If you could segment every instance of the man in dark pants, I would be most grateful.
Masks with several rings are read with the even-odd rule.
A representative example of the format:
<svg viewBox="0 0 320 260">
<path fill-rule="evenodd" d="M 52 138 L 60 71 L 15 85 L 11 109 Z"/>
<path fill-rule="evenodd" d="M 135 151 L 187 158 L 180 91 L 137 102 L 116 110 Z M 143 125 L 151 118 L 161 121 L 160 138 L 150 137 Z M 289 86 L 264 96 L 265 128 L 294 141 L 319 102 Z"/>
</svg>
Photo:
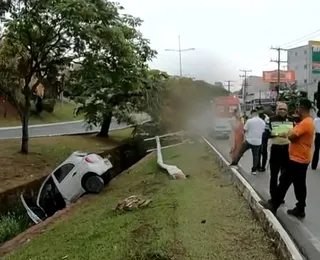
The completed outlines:
<svg viewBox="0 0 320 260">
<path fill-rule="evenodd" d="M 316 132 L 314 144 L 315 145 L 314 150 L 311 166 L 312 170 L 316 170 L 318 165 L 319 158 L 320 142 L 320 109 L 317 113 L 317 116 L 314 120 L 315 132 Z"/>
<path fill-rule="evenodd" d="M 278 185 L 279 173 L 282 173 L 287 166 L 289 159 L 289 139 L 279 136 L 284 133 L 286 133 L 293 128 L 293 119 L 287 116 L 287 105 L 284 103 L 278 103 L 276 110 L 276 115 L 269 118 L 269 133 L 268 133 L 272 143 L 270 151 L 270 177 L 269 188 L 270 196 L 274 198 Z"/>
<path fill-rule="evenodd" d="M 279 137 L 284 137 L 288 138 L 290 142 L 289 147 L 289 161 L 281 176 L 275 195 L 267 202 L 261 201 L 261 205 L 275 213 L 284 199 L 289 187 L 293 184 L 295 196 L 297 200 L 296 207 L 287 211 L 287 213 L 298 218 L 305 218 L 306 197 L 307 193 L 306 180 L 307 169 L 311 159 L 312 146 L 314 135 L 314 126 L 313 121 L 310 115 L 310 110 L 312 106 L 311 102 L 306 99 L 301 99 L 297 112 L 302 120 L 291 130 L 287 133 L 279 134 Z"/>
<path fill-rule="evenodd" d="M 268 146 L 269 128 L 269 118 L 264 112 L 264 111 L 263 107 L 260 107 L 256 110 L 258 110 L 259 116 L 261 119 L 265 121 L 266 125 L 265 131 L 262 136 L 262 142 L 260 147 L 259 156 L 258 171 L 261 172 L 265 172 L 266 170 L 266 165 L 268 157 Z"/>
<path fill-rule="evenodd" d="M 253 158 L 253 163 L 251 171 L 252 174 L 255 175 L 257 170 L 259 155 L 259 151 L 262 140 L 262 135 L 265 129 L 265 123 L 258 115 L 258 114 L 257 110 L 252 110 L 251 113 L 251 118 L 247 120 L 244 126 L 245 136 L 245 140 L 241 147 L 239 152 L 235 159 L 231 162 L 230 166 L 234 166 L 236 167 L 238 163 L 244 154 L 247 150 L 251 149 Z"/>
</svg>

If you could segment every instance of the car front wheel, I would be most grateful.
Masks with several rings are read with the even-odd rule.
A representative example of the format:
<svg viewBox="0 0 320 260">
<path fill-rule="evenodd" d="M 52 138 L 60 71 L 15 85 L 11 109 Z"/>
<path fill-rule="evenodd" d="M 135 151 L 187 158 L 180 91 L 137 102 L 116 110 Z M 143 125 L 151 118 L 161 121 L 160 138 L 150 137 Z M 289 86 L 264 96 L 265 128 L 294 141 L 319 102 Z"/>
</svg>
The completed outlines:
<svg viewBox="0 0 320 260">
<path fill-rule="evenodd" d="M 95 175 L 91 175 L 87 177 L 84 182 L 84 189 L 89 193 L 94 193 L 96 194 L 101 192 L 104 187 L 104 183 L 103 179 L 99 176 Z"/>
</svg>

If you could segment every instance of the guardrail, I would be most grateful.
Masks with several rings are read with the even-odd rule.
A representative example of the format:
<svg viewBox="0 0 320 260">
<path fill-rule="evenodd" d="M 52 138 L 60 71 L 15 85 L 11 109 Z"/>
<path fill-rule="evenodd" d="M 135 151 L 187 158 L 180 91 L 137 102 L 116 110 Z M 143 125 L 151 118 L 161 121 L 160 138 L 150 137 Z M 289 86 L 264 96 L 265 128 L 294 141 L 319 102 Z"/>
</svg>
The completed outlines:
<svg viewBox="0 0 320 260">
<path fill-rule="evenodd" d="M 152 151 L 156 150 L 157 152 L 157 163 L 159 167 L 167 171 L 170 176 L 174 179 L 186 179 L 186 177 L 182 171 L 181 169 L 174 165 L 169 165 L 164 163 L 162 153 L 162 149 L 168 148 L 180 145 L 190 141 L 189 139 L 184 139 L 184 131 L 178 131 L 180 132 L 165 134 L 166 135 L 157 136 L 150 138 L 144 139 L 144 141 L 148 141 L 155 140 L 156 142 L 156 149 L 151 149 L 147 151 Z M 181 142 L 179 143 L 162 147 L 161 146 L 160 138 L 172 136 L 176 136 L 174 135 L 180 135 L 181 137 Z"/>
</svg>

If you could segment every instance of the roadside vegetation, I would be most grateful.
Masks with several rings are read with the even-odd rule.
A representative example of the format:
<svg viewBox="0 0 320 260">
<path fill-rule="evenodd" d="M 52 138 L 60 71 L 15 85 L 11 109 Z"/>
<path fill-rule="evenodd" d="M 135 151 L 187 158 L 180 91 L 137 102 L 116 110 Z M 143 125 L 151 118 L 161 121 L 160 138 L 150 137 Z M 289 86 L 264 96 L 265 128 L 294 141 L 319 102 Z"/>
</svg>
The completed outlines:
<svg viewBox="0 0 320 260">
<path fill-rule="evenodd" d="M 78 120 L 82 120 L 84 116 L 80 115 L 76 116 L 74 113 L 77 108 L 76 104 L 72 102 L 62 101 L 57 101 L 55 105 L 54 110 L 51 112 L 44 111 L 40 113 L 31 113 L 30 118 L 30 125 L 41 124 L 54 123 L 71 121 Z M 6 105 L 6 110 L 3 104 L 0 104 L 0 127 L 21 126 L 21 121 L 17 112 L 14 107 L 10 105 Z M 4 114 L 7 113 L 5 118 Z"/>
<path fill-rule="evenodd" d="M 250 209 L 244 199 L 239 195 L 234 187 L 221 174 L 220 168 L 214 161 L 213 155 L 204 144 L 195 144 L 171 148 L 164 152 L 165 161 L 178 166 L 189 178 L 185 180 L 175 181 L 169 179 L 168 175 L 157 167 L 156 160 L 154 156 L 138 165 L 130 171 L 115 178 L 109 185 L 102 194 L 90 198 L 89 202 L 78 206 L 73 213 L 72 218 L 66 217 L 38 236 L 33 238 L 20 249 L 2 259 L 8 260 L 23 259 L 82 259 L 145 260 L 156 259 L 171 260 L 175 259 L 198 260 L 212 259 L 271 260 L 277 259 L 272 244 L 253 216 Z M 152 200 L 150 204 L 144 208 L 128 211 L 119 211 L 115 209 L 119 202 L 132 195 L 136 195 Z"/>
<path fill-rule="evenodd" d="M 0 245 L 6 241 L 7 241 L 20 233 L 24 231 L 29 227 L 31 226 L 31 221 L 27 214 L 25 213 L 25 209 L 21 207 L 17 206 L 14 209 L 5 215 L 0 215 Z"/>
</svg>

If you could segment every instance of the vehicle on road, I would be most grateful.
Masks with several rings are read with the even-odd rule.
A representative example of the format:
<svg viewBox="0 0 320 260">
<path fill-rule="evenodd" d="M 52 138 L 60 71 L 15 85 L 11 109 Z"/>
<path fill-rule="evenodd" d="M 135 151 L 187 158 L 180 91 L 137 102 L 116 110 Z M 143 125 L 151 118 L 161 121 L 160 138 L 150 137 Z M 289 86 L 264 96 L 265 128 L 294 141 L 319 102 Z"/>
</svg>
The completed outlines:
<svg viewBox="0 0 320 260">
<path fill-rule="evenodd" d="M 51 216 L 56 212 L 64 208 L 69 204 L 74 202 L 86 193 L 100 193 L 104 187 L 111 179 L 112 174 L 111 173 L 113 166 L 109 159 L 105 158 L 93 153 L 85 153 L 77 151 L 73 153 L 48 176 L 42 184 L 37 195 L 36 201 L 21 194 L 20 198 L 29 216 L 32 220 L 36 224 Z"/>
<path fill-rule="evenodd" d="M 212 124 L 211 135 L 215 138 L 229 138 L 229 137 L 231 133 L 231 126 L 230 122 L 233 116 L 234 109 L 238 109 L 241 113 L 240 99 L 236 96 L 225 96 L 223 97 L 218 97 L 213 100 L 213 120 Z"/>
</svg>

